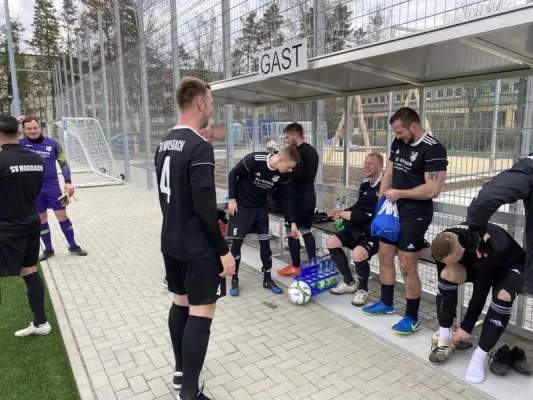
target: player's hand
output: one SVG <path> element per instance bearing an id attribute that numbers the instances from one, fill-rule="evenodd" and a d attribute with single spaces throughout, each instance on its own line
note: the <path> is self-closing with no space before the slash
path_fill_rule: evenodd
<path id="1" fill-rule="evenodd" d="M 340 211 L 335 209 L 330 211 L 326 214 L 330 217 L 334 218 L 338 217 L 338 215 Z"/>
<path id="2" fill-rule="evenodd" d="M 228 212 L 230 216 L 234 216 L 235 213 L 238 212 L 238 208 L 237 203 L 235 199 L 230 199 L 228 205 Z"/>
<path id="3" fill-rule="evenodd" d="M 70 197 L 67 191 L 65 191 L 58 199 L 63 206 L 68 206 L 70 203 Z"/>
<path id="4" fill-rule="evenodd" d="M 21 124 L 22 124 L 25 118 L 25 117 L 26 116 L 22 115 L 16 118 L 20 125 Z"/>
<path id="5" fill-rule="evenodd" d="M 350 220 L 351 218 L 351 211 L 340 211 L 337 216 L 345 220 Z"/>
<path id="6" fill-rule="evenodd" d="M 393 202 L 397 202 L 400 198 L 400 190 L 394 189 L 388 189 L 384 194 L 384 195 L 389 201 Z"/>
<path id="7" fill-rule="evenodd" d="M 296 224 L 297 223 L 292 223 L 291 226 L 291 230 L 292 236 L 294 239 L 298 239 L 300 233 L 298 228 Z"/>
<path id="8" fill-rule="evenodd" d="M 488 256 L 488 240 L 490 239 L 490 235 L 486 232 L 484 236 L 483 235 L 483 240 L 476 250 L 476 254 L 478 258 L 484 258 Z"/>
<path id="9" fill-rule="evenodd" d="M 226 255 L 220 257 L 221 262 L 223 267 L 223 271 L 219 274 L 222 278 L 228 277 L 233 275 L 235 271 L 235 260 L 230 250 Z"/>
<path id="10" fill-rule="evenodd" d="M 75 191 L 75 190 L 72 184 L 65 184 L 64 191 L 66 191 L 71 198 L 74 195 Z"/>
<path id="11" fill-rule="evenodd" d="M 461 328 L 459 327 L 455 332 L 453 340 L 456 343 L 460 343 L 458 342 L 464 341 L 469 339 L 470 335 Z"/>

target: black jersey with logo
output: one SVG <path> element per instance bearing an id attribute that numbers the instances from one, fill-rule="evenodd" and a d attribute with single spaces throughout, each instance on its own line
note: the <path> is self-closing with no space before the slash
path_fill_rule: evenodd
<path id="1" fill-rule="evenodd" d="M 283 174 L 270 166 L 270 160 L 272 154 L 265 152 L 255 152 L 247 155 L 234 167 L 230 173 L 229 180 L 229 199 L 236 199 L 238 206 L 248 209 L 258 209 L 265 208 L 268 202 L 267 197 L 268 192 L 272 190 L 275 185 L 280 184 L 288 184 L 291 180 L 289 174 Z"/>
<path id="2" fill-rule="evenodd" d="M 319 159 L 318 151 L 311 145 L 305 142 L 296 147 L 300 157 L 300 160 L 290 174 L 292 180 L 290 185 L 295 192 L 315 192 L 315 188 L 314 184 L 318 169 Z"/>
<path id="3" fill-rule="evenodd" d="M 206 257 L 211 254 L 213 249 L 201 227 L 199 219 L 195 212 L 191 187 L 210 188 L 215 188 L 214 172 L 215 164 L 213 146 L 192 129 L 186 126 L 175 126 L 160 143 L 155 156 L 155 164 L 160 205 L 163 216 L 161 236 L 161 252 L 177 259 L 195 259 L 199 257 Z M 214 190 L 211 202 L 216 208 L 216 196 Z"/>
<path id="4" fill-rule="evenodd" d="M 356 203 L 353 207 L 361 211 L 374 215 L 377 202 L 379 198 L 380 187 L 382 178 L 381 174 L 375 182 L 371 182 L 370 178 L 364 178 L 361 182 L 359 189 L 359 196 Z"/>
<path id="5" fill-rule="evenodd" d="M 40 220 L 36 208 L 36 201 L 41 188 L 44 177 L 44 162 L 40 156 L 25 149 L 18 144 L 4 144 L 0 149 L 0 238 L 7 238 L 32 233 L 40 230 Z"/>
<path id="6" fill-rule="evenodd" d="M 426 183 L 425 178 L 425 172 L 433 172 L 446 171 L 448 163 L 446 148 L 433 137 L 425 133 L 417 142 L 410 144 L 406 144 L 400 140 L 395 138 L 392 143 L 389 160 L 393 162 L 392 187 L 395 189 L 406 190 L 412 189 Z M 411 216 L 416 217 L 426 215 L 431 215 L 433 212 L 433 203 L 431 199 L 425 200 L 399 199 L 397 203 L 400 216 Z"/>

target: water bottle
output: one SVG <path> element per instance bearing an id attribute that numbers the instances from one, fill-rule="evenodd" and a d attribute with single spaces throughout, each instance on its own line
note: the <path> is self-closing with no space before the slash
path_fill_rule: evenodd
<path id="1" fill-rule="evenodd" d="M 321 260 L 320 260 L 318 265 L 317 278 L 318 278 L 317 287 L 318 290 L 323 290 L 325 287 L 325 266 L 323 261 Z"/>

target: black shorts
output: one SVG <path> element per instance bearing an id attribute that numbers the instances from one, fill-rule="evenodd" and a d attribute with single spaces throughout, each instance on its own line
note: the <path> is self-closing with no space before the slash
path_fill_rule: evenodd
<path id="1" fill-rule="evenodd" d="M 21 269 L 27 267 L 33 267 L 37 265 L 40 251 L 40 231 L 37 231 L 28 235 L 6 238 L 0 238 L 0 276 L 3 277 L 20 275 Z"/>
<path id="2" fill-rule="evenodd" d="M 226 280 L 218 275 L 223 271 L 222 264 L 219 257 L 204 258 L 192 260 L 178 260 L 168 255 L 163 254 L 169 291 L 178 295 L 187 295 L 189 304 L 192 305 L 205 305 L 214 304 L 220 298 L 226 296 Z"/>
<path id="3" fill-rule="evenodd" d="M 401 231 L 399 242 L 393 242 L 380 237 L 380 241 L 387 244 L 395 245 L 399 251 L 408 252 L 418 252 L 426 247 L 425 235 L 432 221 L 432 215 L 426 215 L 428 216 L 412 217 L 400 217 Z"/>
<path id="4" fill-rule="evenodd" d="M 227 238 L 234 239 L 244 239 L 247 234 L 253 233 L 257 234 L 260 240 L 269 240 L 269 221 L 268 212 L 265 207 L 264 209 L 254 210 L 241 209 L 232 216 L 230 216 L 227 228 Z"/>
<path id="5" fill-rule="evenodd" d="M 353 226 L 345 221 L 345 227 L 347 228 L 339 232 L 333 234 L 341 241 L 343 247 L 349 248 L 351 250 L 358 246 L 364 247 L 368 254 L 368 260 L 378 253 L 379 245 L 379 241 L 377 237 L 370 236 L 368 230 L 366 229 L 355 226 Z"/>
<path id="6" fill-rule="evenodd" d="M 294 221 L 299 229 L 307 230 L 307 231 L 311 230 L 313 222 L 311 217 L 314 215 L 316 206 L 316 192 L 297 192 L 293 191 L 292 193 L 293 209 L 295 221 Z M 290 224 L 286 215 L 285 220 L 285 226 L 289 228 L 287 231 L 290 231 Z"/>

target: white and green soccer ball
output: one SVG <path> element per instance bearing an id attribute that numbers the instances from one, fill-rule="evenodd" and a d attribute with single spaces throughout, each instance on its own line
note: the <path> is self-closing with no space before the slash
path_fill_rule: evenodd
<path id="1" fill-rule="evenodd" d="M 290 301 L 294 304 L 298 305 L 302 305 L 308 302 L 311 298 L 311 289 L 307 283 L 303 281 L 294 281 L 289 287 L 287 292 Z"/>

